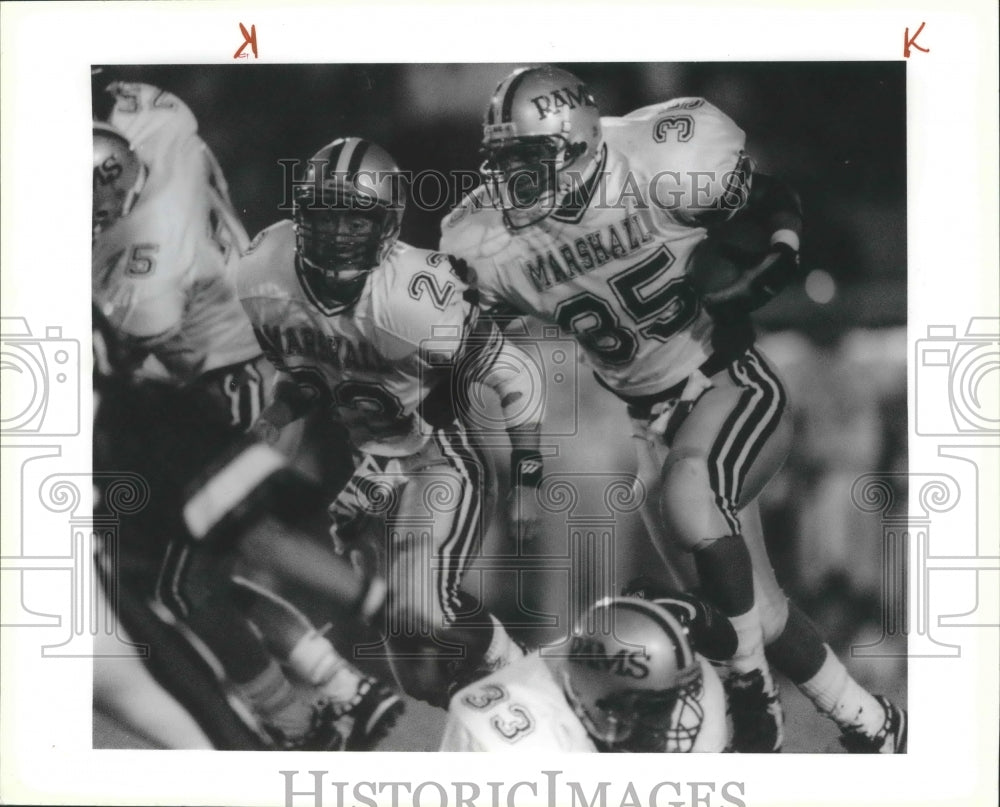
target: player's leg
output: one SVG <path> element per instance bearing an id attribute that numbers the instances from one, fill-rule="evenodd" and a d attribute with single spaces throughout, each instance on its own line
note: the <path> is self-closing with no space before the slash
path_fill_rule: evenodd
<path id="1" fill-rule="evenodd" d="M 907 715 L 884 698 L 873 696 L 853 679 L 808 616 L 793 602 L 787 599 L 777 583 L 767 555 L 757 506 L 753 502 L 739 514 L 753 561 L 755 586 L 764 630 L 767 657 L 772 666 L 789 678 L 820 712 L 835 722 L 843 733 L 843 743 L 849 751 L 895 753 L 905 751 Z"/>
<path id="2" fill-rule="evenodd" d="M 333 710 L 338 728 L 345 738 L 344 750 L 370 750 L 391 728 L 404 708 L 400 695 L 375 678 L 366 675 L 337 652 L 331 641 L 316 629 L 308 618 L 291 603 L 257 582 L 238 576 L 234 578 L 238 599 L 244 612 L 262 634 L 269 650 L 302 681 L 317 689 Z"/>
<path id="3" fill-rule="evenodd" d="M 752 462 L 746 468 L 743 480 L 734 487 L 742 534 L 752 560 L 756 608 L 759 612 L 768 661 L 791 680 L 814 704 L 819 711 L 834 720 L 845 735 L 845 745 L 852 750 L 870 750 L 873 744 L 885 751 L 905 749 L 906 715 L 883 698 L 876 698 L 857 684 L 834 654 L 806 614 L 787 598 L 776 580 L 766 547 L 756 499 L 783 460 L 788 440 L 783 435 L 784 426 L 779 425 Z M 749 363 L 748 377 L 756 364 L 762 377 L 771 376 L 778 385 L 781 381 L 768 366 L 763 356 L 755 351 L 756 357 Z"/>
<path id="4" fill-rule="evenodd" d="M 398 504 L 387 523 L 386 544 L 389 570 L 388 631 L 392 666 L 404 688 L 411 696 L 445 708 L 450 693 L 523 654 L 497 619 L 473 597 L 459 590 L 462 576 L 479 551 L 485 527 L 482 500 L 488 466 L 470 444 L 462 429 L 438 429 L 425 449 L 409 462 L 409 479 L 401 489 Z"/>
<path id="5" fill-rule="evenodd" d="M 784 461 L 792 432 L 785 392 L 779 379 L 752 349 L 711 379 L 712 387 L 702 394 L 673 437 L 664 468 L 661 490 L 662 513 L 667 532 L 692 553 L 705 596 L 731 619 L 739 640 L 727 685 L 734 717 L 734 748 L 746 751 L 767 751 L 781 747 L 780 708 L 764 652 L 764 638 L 761 611 L 755 595 L 754 564 L 739 516 L 739 503 L 758 492 Z"/>
<path id="6" fill-rule="evenodd" d="M 223 560 L 212 546 L 188 540 L 174 540 L 168 549 L 158 584 L 158 595 L 162 603 L 179 619 L 183 620 L 213 653 L 242 698 L 260 718 L 275 741 L 280 747 L 320 749 L 338 747 L 340 742 L 332 717 L 298 694 L 278 664 L 270 655 L 235 602 L 229 574 L 231 563 Z"/>
<path id="7" fill-rule="evenodd" d="M 122 656 L 123 649 L 134 642 L 118 620 L 101 584 L 96 586 L 95 595 L 100 600 L 96 613 L 110 620 L 110 624 L 100 626 L 94 637 L 94 663 L 93 696 L 94 708 L 111 717 L 157 748 L 180 749 L 210 749 L 214 747 L 193 717 L 173 696 L 157 683 L 140 659 L 137 650 Z"/>
<path id="8" fill-rule="evenodd" d="M 652 543 L 664 563 L 667 584 L 675 591 L 689 591 L 698 585 L 697 575 L 691 553 L 686 551 L 666 534 L 661 511 L 661 498 L 659 493 L 662 470 L 667 457 L 667 449 L 663 442 L 648 433 L 643 420 L 632 418 L 632 438 L 636 453 L 637 463 L 635 487 L 640 488 L 635 494 L 641 500 L 640 515 Z"/>

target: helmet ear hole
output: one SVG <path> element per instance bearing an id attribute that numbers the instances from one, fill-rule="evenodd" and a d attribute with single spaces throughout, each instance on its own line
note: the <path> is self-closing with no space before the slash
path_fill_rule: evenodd
<path id="1" fill-rule="evenodd" d="M 577 141 L 577 142 L 569 144 L 566 149 L 566 161 L 570 162 L 574 161 L 580 157 L 586 152 L 588 147 L 586 143 Z"/>

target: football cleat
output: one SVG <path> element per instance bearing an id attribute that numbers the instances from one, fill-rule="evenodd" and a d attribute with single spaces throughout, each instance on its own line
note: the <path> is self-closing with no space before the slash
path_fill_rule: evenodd
<path id="1" fill-rule="evenodd" d="M 364 751 L 371 750 L 388 734 L 404 711 L 406 706 L 399 693 L 375 678 L 366 676 L 361 679 L 355 696 L 349 702 L 330 705 L 333 710 L 337 726 L 346 738 L 342 749 L 348 751 Z"/>
<path id="2" fill-rule="evenodd" d="M 761 670 L 753 670 L 744 674 L 733 673 L 726 679 L 725 684 L 729 711 L 732 719 L 733 735 L 728 751 L 739 753 L 770 753 L 780 751 L 783 743 L 783 711 L 776 686 L 773 682 L 769 691 Z"/>
<path id="3" fill-rule="evenodd" d="M 289 751 L 335 751 L 344 750 L 344 739 L 335 722 L 336 716 L 334 711 L 328 703 L 322 702 L 314 704 L 309 728 L 301 736 L 293 736 L 278 728 L 265 725 L 265 730 L 276 750 Z"/>
<path id="4" fill-rule="evenodd" d="M 906 711 L 896 706 L 883 696 L 875 696 L 885 711 L 885 721 L 882 727 L 873 737 L 858 731 L 845 732 L 840 738 L 840 743 L 848 753 L 865 754 L 884 754 L 905 753 L 907 748 L 908 716 Z"/>

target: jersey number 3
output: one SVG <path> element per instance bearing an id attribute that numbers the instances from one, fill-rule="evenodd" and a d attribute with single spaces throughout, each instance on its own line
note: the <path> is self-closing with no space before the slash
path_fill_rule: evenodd
<path id="1" fill-rule="evenodd" d="M 650 257 L 610 278 L 608 282 L 617 299 L 638 327 L 638 334 L 664 342 L 694 321 L 699 311 L 698 294 L 685 278 L 675 278 L 662 284 L 656 283 L 675 261 L 674 256 L 665 246 Z M 558 304 L 554 319 L 565 332 L 574 334 L 586 348 L 607 364 L 622 365 L 632 360 L 638 349 L 637 330 L 625 326 L 607 302 L 591 292 L 584 292 Z"/>

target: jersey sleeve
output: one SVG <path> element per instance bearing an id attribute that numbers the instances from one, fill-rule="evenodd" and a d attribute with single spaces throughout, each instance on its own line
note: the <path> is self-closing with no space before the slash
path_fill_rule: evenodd
<path id="1" fill-rule="evenodd" d="M 746 134 L 723 112 L 703 98 L 678 98 L 665 103 L 643 108 L 627 115 L 623 120 L 629 128 L 637 161 L 650 177 L 650 196 L 652 203 L 683 223 L 698 225 L 732 215 L 745 204 L 749 190 L 751 162 L 745 152 Z"/>
<path id="2" fill-rule="evenodd" d="M 478 309 L 474 302 L 474 293 L 462 277 L 462 267 L 445 254 L 428 252 L 422 260 L 410 259 L 404 267 L 397 266 L 393 272 L 382 274 L 377 294 L 387 303 L 376 308 L 380 353 L 391 359 L 399 359 L 415 353 L 431 366 L 449 366 L 459 358 L 478 319 Z"/>
<path id="3" fill-rule="evenodd" d="M 280 222 L 260 232 L 249 245 L 246 252 L 237 260 L 233 278 L 238 298 L 246 314 L 258 343 L 265 357 L 280 370 L 288 370 L 281 349 L 280 327 L 273 324 L 282 321 L 275 311 L 280 304 L 273 293 L 281 291 L 269 277 L 270 271 L 280 259 L 277 255 L 292 248 L 290 230 L 286 222 Z"/>
<path id="4" fill-rule="evenodd" d="M 465 197 L 462 201 L 442 222 L 439 249 L 444 253 L 464 262 L 468 269 L 468 283 L 475 291 L 479 307 L 484 311 L 501 310 L 507 307 L 500 284 L 500 277 L 490 255 L 494 243 L 504 235 L 501 227 L 497 227 L 493 211 L 485 209 L 489 203 L 486 197 L 484 188 L 480 187 Z"/>

